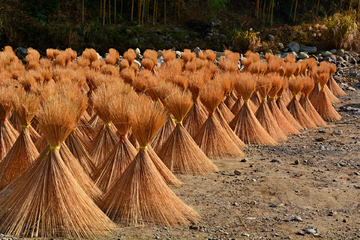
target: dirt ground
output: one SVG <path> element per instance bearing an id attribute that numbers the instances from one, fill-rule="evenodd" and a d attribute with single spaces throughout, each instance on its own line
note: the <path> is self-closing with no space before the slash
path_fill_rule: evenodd
<path id="1" fill-rule="evenodd" d="M 360 90 L 355 91 L 346 91 L 349 95 L 341 98 L 341 103 L 334 105 L 343 117 L 339 122 L 329 123 L 329 127 L 315 130 L 306 130 L 295 136 L 289 136 L 287 141 L 276 147 L 258 146 L 249 146 L 244 151 L 246 155 L 245 159 L 227 160 L 214 160 L 220 172 L 205 176 L 196 176 L 176 175 L 183 184 L 178 188 L 172 188 L 176 195 L 201 215 L 201 221 L 190 226 L 174 227 L 147 225 L 140 227 L 126 227 L 119 225 L 117 232 L 112 238 L 117 239 L 269 239 L 306 239 L 320 237 L 324 239 L 360 239 L 360 112 L 353 109 L 360 108 Z M 238 175 L 233 174 L 235 170 L 239 170 Z"/>

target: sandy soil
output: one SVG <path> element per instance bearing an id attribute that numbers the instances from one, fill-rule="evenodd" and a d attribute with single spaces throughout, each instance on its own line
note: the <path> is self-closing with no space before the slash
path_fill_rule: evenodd
<path id="1" fill-rule="evenodd" d="M 330 123 L 328 128 L 322 128 L 326 131 L 312 130 L 302 131 L 300 135 L 289 136 L 287 141 L 276 147 L 256 146 L 250 146 L 244 150 L 247 158 L 232 160 L 218 160 L 213 162 L 218 166 L 220 171 L 211 175 L 203 176 L 194 176 L 176 175 L 183 184 L 180 188 L 171 188 L 183 201 L 199 213 L 203 217 L 201 221 L 190 226 L 174 227 L 147 225 L 140 227 L 125 227 L 120 225 L 113 239 L 273 239 L 306 239 L 318 237 L 325 239 L 360 239 L 360 112 L 352 111 L 349 107 L 360 108 L 360 90 L 356 91 L 346 91 L 349 95 L 341 98 L 341 103 L 334 105 L 344 118 L 338 122 Z M 241 175 L 234 175 L 235 170 L 239 171 Z"/>

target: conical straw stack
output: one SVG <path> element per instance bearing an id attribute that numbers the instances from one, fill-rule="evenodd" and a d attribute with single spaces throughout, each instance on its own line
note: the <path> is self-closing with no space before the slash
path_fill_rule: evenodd
<path id="1" fill-rule="evenodd" d="M 231 138 L 222 126 L 214 113 L 217 107 L 223 99 L 223 92 L 221 87 L 221 83 L 222 79 L 220 75 L 215 80 L 207 84 L 201 94 L 200 99 L 203 104 L 207 110 L 209 114 L 207 119 L 198 133 L 195 137 L 195 141 L 208 157 L 212 159 L 237 158 L 244 156 L 243 152 L 240 149 Z"/>
<path id="2" fill-rule="evenodd" d="M 2 207 L 0 210 L 0 230 L 5 234 L 17 236 L 38 237 L 53 238 L 57 237 L 70 238 L 100 238 L 105 236 L 115 230 L 115 226 L 111 221 L 96 205 L 79 184 L 77 180 L 64 162 L 59 152 L 59 149 L 66 138 L 71 132 L 75 126 L 75 119 L 78 112 L 77 103 L 72 100 L 61 95 L 57 95 L 49 98 L 41 104 L 37 114 L 42 133 L 46 136 L 50 146 L 49 151 L 42 152 L 38 158 L 17 178 L 11 183 L 1 193 L 0 203 Z"/>
<path id="3" fill-rule="evenodd" d="M 296 119 L 299 124 L 304 128 L 312 129 L 317 128 L 317 126 L 310 118 L 306 113 L 302 107 L 297 99 L 297 96 L 300 92 L 304 85 L 304 83 L 301 79 L 300 77 L 292 77 L 289 81 L 289 88 L 293 95 L 293 98 L 287 107 L 292 116 Z"/>
<path id="4" fill-rule="evenodd" d="M 223 91 L 223 99 L 224 99 L 227 93 L 230 92 L 231 86 L 231 81 L 229 72 L 224 74 L 217 74 L 215 78 L 218 78 L 219 86 Z M 231 111 L 222 100 L 218 106 L 218 108 L 225 119 L 228 123 L 230 123 L 234 117 L 234 115 Z"/>
<path id="5" fill-rule="evenodd" d="M 277 122 L 273 116 L 268 106 L 267 101 L 267 96 L 272 87 L 272 78 L 268 76 L 262 76 L 257 79 L 257 88 L 262 99 L 262 101 L 255 115 L 260 123 L 263 127 L 275 141 L 283 141 L 287 140 L 287 138 L 282 131 Z"/>
<path id="6" fill-rule="evenodd" d="M 288 85 L 288 81 L 284 78 L 280 78 L 282 79 L 282 85 L 280 89 L 277 93 L 277 98 L 276 103 L 279 109 L 286 119 L 298 130 L 304 129 L 303 128 L 292 115 L 288 110 L 286 104 L 286 103 L 283 97 L 285 89 Z"/>
<path id="7" fill-rule="evenodd" d="M 325 127 L 329 126 L 327 124 L 318 113 L 313 106 L 308 97 L 308 95 L 312 90 L 314 87 L 314 81 L 309 77 L 303 77 L 302 80 L 304 82 L 304 86 L 301 91 L 302 93 L 300 101 L 300 103 L 303 108 L 307 114 L 315 124 L 319 127 Z"/>
<path id="8" fill-rule="evenodd" d="M 275 74 L 267 76 L 272 78 L 272 87 L 270 91 L 269 92 L 269 96 L 268 105 L 271 112 L 278 124 L 282 131 L 285 135 L 295 134 L 299 134 L 300 133 L 289 121 L 283 114 L 278 107 L 276 103 L 276 95 L 278 92 L 282 87 L 282 83 L 283 79 L 278 75 L 276 74 Z M 297 123 L 295 119 L 293 120 Z M 292 115 L 289 112 L 290 116 Z"/>
<path id="9" fill-rule="evenodd" d="M 121 138 L 119 142 L 113 149 L 104 162 L 100 165 L 98 169 L 94 175 L 95 182 L 98 187 L 106 193 L 114 183 L 118 180 L 125 170 L 129 165 L 136 155 L 136 150 L 127 137 L 131 127 L 131 125 L 129 117 L 131 105 L 137 100 L 136 94 L 133 92 L 128 94 L 122 95 L 116 95 L 113 101 L 110 102 L 111 115 L 112 121 L 116 128 Z"/>
<path id="10" fill-rule="evenodd" d="M 194 103 L 192 107 L 189 111 L 187 115 L 185 117 L 183 121 L 183 124 L 188 133 L 194 138 L 197 133 L 200 129 L 206 120 L 207 119 L 207 115 L 205 110 L 199 99 L 200 91 L 201 93 L 204 83 L 202 79 L 202 73 L 204 72 L 195 72 L 189 76 L 189 84 L 188 88 L 192 94 L 192 98 Z"/>
<path id="11" fill-rule="evenodd" d="M 14 108 L 16 112 L 21 125 L 22 129 L 19 136 L 14 144 L 4 159 L 0 163 L 0 191 L 18 176 L 22 172 L 38 157 L 39 153 L 36 148 L 30 136 L 29 128 L 31 121 L 35 114 L 40 103 L 40 99 L 36 95 L 32 93 L 27 93 L 23 90 L 19 90 L 14 96 L 12 101 Z"/>
<path id="12" fill-rule="evenodd" d="M 339 86 L 335 80 L 334 81 L 333 74 L 337 71 L 336 66 L 336 65 L 331 63 L 330 66 L 330 70 L 329 75 L 330 73 L 330 78 L 328 82 L 327 83 L 328 88 L 329 88 L 334 95 L 338 97 L 345 96 L 347 95 Z"/>
<path id="13" fill-rule="evenodd" d="M 318 76 L 321 87 L 321 89 L 314 101 L 313 104 L 314 107 L 322 118 L 326 121 L 336 121 L 341 119 L 341 115 L 336 111 L 328 97 L 327 92 L 325 91 L 327 80 L 328 82 L 328 75 L 327 73 L 323 73 Z"/>
<path id="14" fill-rule="evenodd" d="M 276 141 L 266 132 L 257 119 L 251 109 L 249 104 L 250 98 L 256 89 L 256 83 L 251 74 L 242 73 L 235 76 L 234 87 L 238 95 L 243 97 L 244 101 L 244 104 L 233 120 L 230 124 L 230 126 L 234 131 L 234 132 L 243 142 L 248 144 L 252 143 L 268 145 L 277 145 Z"/>
<path id="15" fill-rule="evenodd" d="M 131 118 L 132 130 L 140 145 L 140 149 L 135 158 L 117 181 L 104 197 L 100 206 L 107 215 L 112 219 L 121 223 L 134 225 L 143 224 L 147 222 L 162 224 L 169 226 L 176 225 L 188 225 L 190 220 L 195 222 L 198 218 L 198 214 L 186 205 L 172 192 L 151 160 L 147 152 L 148 145 L 151 139 L 166 121 L 166 112 L 155 104 L 148 98 L 144 96 L 140 96 L 134 108 L 131 113 Z"/>
<path id="16" fill-rule="evenodd" d="M 217 167 L 210 161 L 188 133 L 182 124 L 183 119 L 193 105 L 190 92 L 183 92 L 178 87 L 174 87 L 171 94 L 164 100 L 164 104 L 174 117 L 174 121 L 176 125 L 175 129 L 163 145 L 158 155 L 170 170 L 175 173 L 192 174 L 203 175 L 217 171 Z"/>
<path id="17" fill-rule="evenodd" d="M 93 148 L 90 152 L 96 167 L 100 166 L 110 152 L 113 148 L 120 140 L 119 136 L 116 133 L 116 129 L 112 126 L 111 119 L 111 111 L 108 104 L 112 99 L 115 94 L 117 94 L 114 84 L 104 84 L 97 88 L 93 95 L 94 109 L 97 114 L 104 124 L 102 129 L 98 133 L 93 142 Z"/>
<path id="18" fill-rule="evenodd" d="M 8 85 L 3 83 L 0 87 L 0 162 L 5 157 L 15 142 L 19 134 L 10 123 L 7 119 L 10 113 L 13 108 L 12 102 L 12 98 L 14 94 L 14 89 L 10 81 Z"/>

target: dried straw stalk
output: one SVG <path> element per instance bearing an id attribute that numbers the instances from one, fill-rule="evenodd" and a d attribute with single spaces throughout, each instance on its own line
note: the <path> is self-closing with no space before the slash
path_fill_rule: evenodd
<path id="1" fill-rule="evenodd" d="M 328 88 L 329 88 L 334 95 L 338 97 L 345 96 L 347 95 L 339 86 L 335 80 L 334 81 L 333 75 L 337 70 L 335 64 L 330 64 L 330 70 L 329 75 L 330 73 L 330 78 L 328 82 L 327 83 Z"/>
<path id="2" fill-rule="evenodd" d="M 7 85 L 3 84 L 5 85 L 0 86 L 0 161 L 4 160 L 3 159 L 7 154 L 15 142 L 19 134 L 7 119 L 13 107 L 12 102 L 12 98 L 14 94 L 14 89 L 11 85 Z"/>
<path id="3" fill-rule="evenodd" d="M 276 95 L 282 86 L 282 79 L 280 76 L 276 75 L 271 75 L 272 81 L 272 87 L 270 91 L 269 92 L 269 96 L 268 105 L 271 112 L 276 121 L 284 134 L 288 135 L 293 134 L 298 134 L 300 133 L 289 121 L 283 114 L 278 107 L 276 103 Z M 292 115 L 289 112 L 290 116 Z M 295 118 L 294 121 L 296 121 Z"/>
<path id="4" fill-rule="evenodd" d="M 95 182 L 98 187 L 106 193 L 115 182 L 117 181 L 136 155 L 136 150 L 127 137 L 131 127 L 129 116 L 130 111 L 130 107 L 136 100 L 136 94 L 134 93 L 124 95 L 116 95 L 114 100 L 110 104 L 111 115 L 112 121 L 115 126 L 116 127 L 121 139 L 117 145 L 113 149 L 104 162 L 100 165 L 98 169 L 94 175 Z"/>
<path id="5" fill-rule="evenodd" d="M 235 76 L 234 87 L 238 95 L 243 97 L 245 103 L 244 104 L 233 120 L 229 125 L 233 130 L 236 135 L 245 143 L 249 144 L 252 143 L 268 145 L 277 145 L 276 141 L 266 132 L 257 119 L 251 109 L 249 103 L 251 95 L 253 94 L 256 88 L 256 83 L 251 74 L 242 73 Z"/>
<path id="6" fill-rule="evenodd" d="M 314 107 L 322 118 L 326 121 L 336 121 L 341 119 L 341 115 L 336 111 L 331 102 L 326 91 L 325 92 L 326 84 L 327 80 L 328 82 L 328 75 L 325 73 L 319 75 L 319 81 L 321 85 L 321 89 L 314 101 L 313 104 Z"/>
<path id="7" fill-rule="evenodd" d="M 302 107 L 297 99 L 297 96 L 303 87 L 304 84 L 299 77 L 294 77 L 289 80 L 289 88 L 290 90 L 293 94 L 293 98 L 287 107 L 289 111 L 291 114 L 303 128 L 314 129 L 318 128 L 317 127 L 317 126 L 310 118 L 306 113 Z"/>
<path id="8" fill-rule="evenodd" d="M 61 95 L 57 95 L 48 99 L 43 103 L 38 111 L 38 118 L 40 127 L 50 144 L 50 151 L 41 153 L 39 157 L 17 178 L 1 192 L 0 203 L 2 207 L 0 210 L 0 228 L 3 233 L 17 236 L 38 237 L 55 238 L 53 237 L 76 238 L 97 238 L 106 236 L 111 231 L 115 230 L 115 226 L 96 205 L 79 184 L 74 175 L 66 165 L 59 152 L 59 148 L 75 126 L 75 119 L 78 112 L 77 103 L 72 100 Z"/>
<path id="9" fill-rule="evenodd" d="M 267 96 L 272 87 L 272 78 L 269 76 L 262 76 L 257 79 L 257 87 L 260 97 L 261 95 L 262 101 L 255 115 L 258 120 L 263 127 L 275 141 L 283 141 L 287 140 L 287 138 L 282 131 L 277 122 L 273 116 L 268 106 L 267 101 Z"/>
<path id="10" fill-rule="evenodd" d="M 213 82 L 207 84 L 201 94 L 200 99 L 203 104 L 207 110 L 209 114 L 208 118 L 203 125 L 196 136 L 195 141 L 208 157 L 212 159 L 237 158 L 244 156 L 243 152 L 239 148 L 225 130 L 220 123 L 218 119 L 214 114 L 215 110 L 223 99 L 223 93 L 219 81 L 221 81 L 221 77 L 217 77 Z"/>
<path id="11" fill-rule="evenodd" d="M 139 152 L 117 182 L 113 186 L 104 197 L 100 206 L 107 215 L 112 219 L 126 224 L 137 225 L 147 222 L 164 224 L 169 226 L 174 225 L 184 225 L 189 224 L 189 220 L 196 221 L 199 215 L 182 202 L 170 189 L 157 169 L 147 152 L 147 147 L 151 139 L 166 121 L 166 113 L 149 99 L 144 96 L 140 96 L 134 108 L 131 112 L 131 118 L 132 130 L 140 145 Z"/>
<path id="12" fill-rule="evenodd" d="M 101 165 L 103 161 L 105 161 L 107 156 L 114 147 L 120 140 L 119 136 L 116 133 L 116 128 L 114 132 L 114 127 L 111 123 L 111 111 L 109 105 L 115 95 L 120 93 L 116 93 L 116 87 L 112 84 L 104 84 L 97 88 L 97 89 L 93 94 L 94 110 L 104 124 L 102 128 L 98 133 L 95 138 L 93 142 L 93 147 L 90 153 L 96 166 L 97 167 Z"/>
<path id="13" fill-rule="evenodd" d="M 307 114 L 315 124 L 319 127 L 325 127 L 329 126 L 327 124 L 318 113 L 313 106 L 311 102 L 308 97 L 308 95 L 312 90 L 314 87 L 314 81 L 309 77 L 303 77 L 302 80 L 304 82 L 304 86 L 302 90 L 301 89 L 302 94 L 301 96 L 300 103 L 303 108 Z"/>
<path id="14" fill-rule="evenodd" d="M 175 87 L 172 94 L 169 95 L 164 101 L 166 108 L 173 114 L 176 125 L 174 130 L 162 147 L 158 154 L 168 168 L 175 173 L 192 174 L 203 175 L 217 171 L 217 167 L 211 162 L 196 144 L 192 137 L 187 132 L 182 123 L 184 117 L 189 111 L 193 104 L 191 97 L 191 93 L 187 92 L 182 92 L 179 88 Z"/>
<path id="15" fill-rule="evenodd" d="M 277 98 L 276 103 L 279 109 L 286 119 L 298 130 L 302 130 L 303 128 L 292 115 L 288 110 L 286 104 L 286 102 L 283 97 L 284 91 L 288 84 L 287 85 L 287 80 L 284 78 L 282 78 L 282 86 L 278 92 L 277 93 Z"/>
<path id="16" fill-rule="evenodd" d="M 6 156 L 0 163 L 0 191 L 18 176 L 22 172 L 38 157 L 39 153 L 36 148 L 31 138 L 29 129 L 32 119 L 35 115 L 37 109 L 40 103 L 40 99 L 36 95 L 29 93 L 27 93 L 23 90 L 17 93 L 13 98 L 12 102 L 18 118 L 21 124 L 22 130 L 19 136 L 14 144 Z"/>

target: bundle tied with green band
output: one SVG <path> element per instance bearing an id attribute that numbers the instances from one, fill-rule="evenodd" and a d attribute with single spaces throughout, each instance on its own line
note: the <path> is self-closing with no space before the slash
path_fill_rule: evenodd
<path id="1" fill-rule="evenodd" d="M 244 156 L 244 154 L 227 133 L 224 128 L 220 123 L 217 114 L 212 114 L 216 111 L 218 111 L 218 114 L 222 116 L 221 111 L 217 109 L 224 96 L 223 88 L 221 86 L 223 80 L 224 82 L 224 76 L 219 74 L 215 76 L 215 78 L 206 85 L 200 95 L 200 100 L 207 110 L 209 114 L 207 119 L 195 137 L 195 141 L 202 151 L 211 159 L 238 158 Z"/>
<path id="2" fill-rule="evenodd" d="M 271 145 L 277 145 L 276 141 L 266 132 L 255 116 L 251 109 L 249 101 L 251 96 L 256 90 L 256 82 L 253 76 L 249 73 L 239 73 L 235 78 L 234 87 L 238 95 L 243 97 L 244 103 L 242 107 L 229 125 L 233 130 L 234 132 L 244 143 L 249 144 L 254 143 L 258 144 Z"/>
<path id="3" fill-rule="evenodd" d="M 302 77 L 294 77 L 290 79 L 289 80 L 289 88 L 293 95 L 293 97 L 287 107 L 289 111 L 291 114 L 303 128 L 314 129 L 318 128 L 317 127 L 317 126 L 310 118 L 306 113 L 299 102 L 297 98 L 297 96 L 300 92 L 304 85 L 304 83 L 301 78 Z"/>
<path id="4" fill-rule="evenodd" d="M 304 85 L 301 91 L 301 96 L 300 103 L 304 110 L 313 122 L 319 127 L 328 127 L 328 125 L 322 118 L 313 106 L 311 102 L 308 97 L 309 93 L 313 90 L 314 86 L 314 81 L 309 77 L 302 77 L 301 80 L 303 81 Z"/>
<path id="5" fill-rule="evenodd" d="M 192 97 L 190 92 L 184 92 L 178 87 L 174 86 L 164 99 L 164 106 L 170 111 L 174 117 L 174 121 L 176 124 L 175 128 L 163 145 L 158 154 L 168 168 L 174 173 L 193 174 L 203 175 L 214 172 L 217 168 L 206 156 L 201 150 L 186 130 L 182 124 L 184 117 L 193 106 Z"/>
<path id="6" fill-rule="evenodd" d="M 65 147 L 63 143 L 76 125 L 75 120 L 80 111 L 78 102 L 62 94 L 57 94 L 42 102 L 37 112 L 39 126 L 50 146 L 42 152 L 38 158 L 0 193 L 0 203 L 2 207 L 0 211 L 0 230 L 5 234 L 16 236 L 39 237 L 53 238 L 57 237 L 68 238 L 99 238 L 104 237 L 116 229 L 112 222 L 98 207 L 79 183 L 81 178 L 74 175 L 87 175 L 82 171 L 75 169 L 70 169 L 69 164 L 65 162 L 60 152 Z"/>
<path id="7" fill-rule="evenodd" d="M 203 77 L 204 73 L 204 71 L 198 71 L 194 73 L 191 73 L 193 74 L 188 73 L 188 89 L 191 93 L 192 95 L 193 105 L 185 117 L 183 121 L 183 124 L 188 133 L 194 138 L 197 133 L 200 129 L 206 120 L 207 118 L 207 113 L 200 100 L 199 97 L 204 85 Z"/>
<path id="8" fill-rule="evenodd" d="M 278 92 L 282 87 L 283 80 L 282 77 L 275 73 L 271 73 L 267 75 L 272 79 L 272 87 L 269 92 L 268 105 L 271 113 L 278 124 L 278 125 L 284 134 L 287 135 L 299 134 L 300 132 L 293 126 L 288 118 L 284 116 L 284 115 L 279 108 L 276 103 L 276 96 Z M 292 120 L 296 122 L 295 118 Z M 291 116 L 290 112 L 288 114 Z"/>
<path id="9" fill-rule="evenodd" d="M 186 225 L 193 221 L 197 221 L 199 216 L 190 208 L 186 205 L 171 191 L 160 172 L 153 162 L 148 153 L 150 149 L 148 145 L 151 139 L 167 120 L 166 112 L 144 95 L 140 95 L 133 105 L 130 114 L 132 129 L 134 135 L 139 143 L 140 148 L 136 156 L 114 185 L 105 195 L 100 206 L 103 211 L 113 220 L 128 225 L 136 225 L 148 223 L 164 224 L 168 226 L 181 225 Z"/>
<path id="10" fill-rule="evenodd" d="M 118 87 L 115 85 L 120 84 L 124 84 L 119 81 L 108 81 L 110 82 L 105 82 L 96 89 L 92 96 L 94 107 L 95 112 L 103 122 L 103 126 L 98 132 L 96 136 L 93 141 L 92 147 L 90 154 L 93 160 L 96 167 L 100 166 L 106 158 L 109 153 L 118 142 L 120 139 L 116 132 L 116 128 L 111 124 L 111 110 L 109 104 L 108 104 L 116 94 L 120 94 L 117 91 Z M 130 87 L 125 91 L 131 91 Z"/>
<path id="11" fill-rule="evenodd" d="M 261 76 L 257 78 L 257 89 L 262 100 L 260 105 L 255 114 L 256 117 L 260 123 L 267 132 L 274 140 L 278 142 L 287 140 L 287 137 L 285 136 L 271 112 L 267 103 L 267 96 L 272 87 L 272 79 L 270 76 L 266 75 L 265 76 Z"/>
<path id="12" fill-rule="evenodd" d="M 22 89 L 21 89 L 14 92 L 14 95 L 12 101 L 15 111 L 22 127 L 20 134 L 12 147 L 5 157 L 0 163 L 0 191 L 5 187 L 13 180 L 23 171 L 38 157 L 39 153 L 34 144 L 31 138 L 30 125 L 32 119 L 35 115 L 38 107 L 40 103 L 40 98 L 32 93 L 27 93 Z"/>

